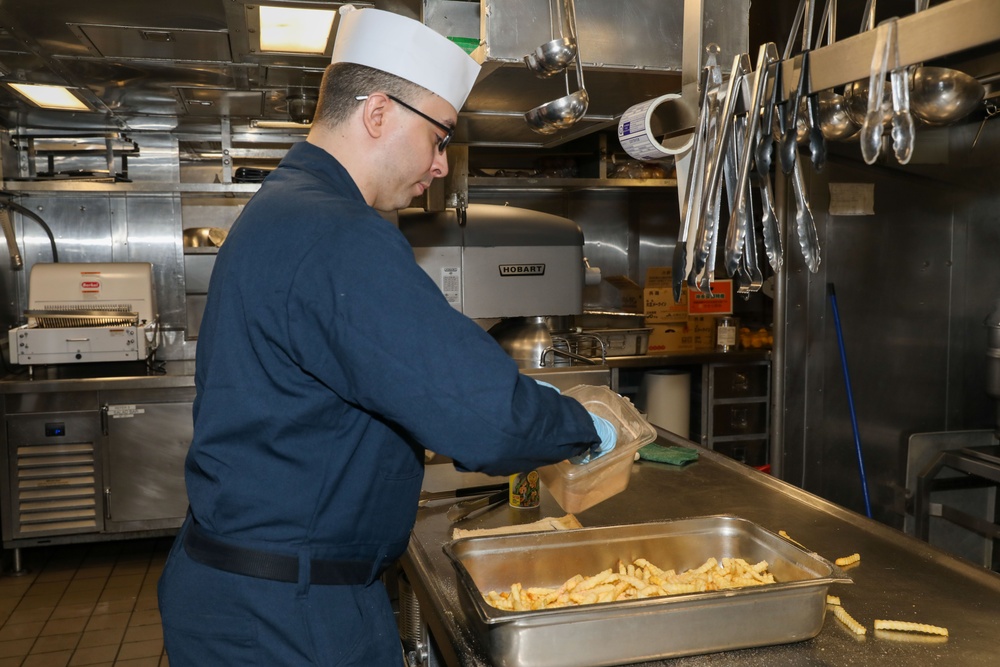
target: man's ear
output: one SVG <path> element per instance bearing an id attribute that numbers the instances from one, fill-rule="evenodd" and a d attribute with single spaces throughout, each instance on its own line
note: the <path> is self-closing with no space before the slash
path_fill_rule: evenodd
<path id="1" fill-rule="evenodd" d="M 371 138 L 376 138 L 381 137 L 385 130 L 385 118 L 384 113 L 387 107 L 388 99 L 383 93 L 375 93 L 370 95 L 364 101 L 362 109 L 362 120 L 366 130 Z"/>

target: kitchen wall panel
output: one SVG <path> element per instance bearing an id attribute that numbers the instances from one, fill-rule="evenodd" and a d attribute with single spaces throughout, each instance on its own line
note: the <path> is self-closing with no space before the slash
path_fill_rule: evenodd
<path id="1" fill-rule="evenodd" d="M 834 158 L 821 175 L 811 175 L 809 192 L 822 243 L 823 262 L 817 275 L 806 271 L 793 234 L 786 246 L 787 269 L 782 279 L 787 298 L 782 331 L 785 341 L 781 374 L 784 387 L 782 476 L 793 483 L 863 513 L 865 509 L 843 369 L 827 284 L 835 285 L 855 411 L 874 517 L 892 525 L 902 525 L 906 449 L 909 435 L 921 432 L 987 428 L 994 422 L 992 402 L 984 395 L 985 318 L 1000 292 L 1000 271 L 993 260 L 1000 251 L 995 196 L 973 185 L 944 181 L 927 168 L 899 169 L 892 164 L 868 166 L 859 160 Z M 830 216 L 829 183 L 863 183 L 875 185 L 874 215 Z"/>

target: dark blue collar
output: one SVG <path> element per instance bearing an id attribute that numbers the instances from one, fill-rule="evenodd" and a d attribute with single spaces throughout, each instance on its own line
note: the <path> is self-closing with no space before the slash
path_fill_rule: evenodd
<path id="1" fill-rule="evenodd" d="M 325 150 L 307 141 L 301 141 L 291 147 L 279 164 L 279 168 L 289 168 L 303 171 L 329 184 L 331 188 L 343 193 L 346 197 L 364 202 L 364 198 L 353 178 L 335 157 Z"/>

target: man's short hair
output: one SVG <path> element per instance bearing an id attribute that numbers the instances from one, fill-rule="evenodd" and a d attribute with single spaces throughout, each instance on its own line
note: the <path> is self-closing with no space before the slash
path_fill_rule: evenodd
<path id="1" fill-rule="evenodd" d="M 356 97 L 378 92 L 386 93 L 406 101 L 414 102 L 429 91 L 418 85 L 383 71 L 353 63 L 341 62 L 328 65 L 323 77 L 315 115 L 313 122 L 333 127 L 347 120 L 353 111 L 358 108 L 359 103 Z"/>

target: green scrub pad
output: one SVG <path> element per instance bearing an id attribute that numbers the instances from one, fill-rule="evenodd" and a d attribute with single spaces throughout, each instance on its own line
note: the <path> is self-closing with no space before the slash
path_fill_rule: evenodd
<path id="1" fill-rule="evenodd" d="M 698 459 L 699 455 L 697 449 L 672 445 L 668 446 L 663 446 L 655 443 L 651 443 L 643 447 L 639 450 L 639 455 L 640 459 L 664 463 L 681 466 L 690 462 Z"/>

